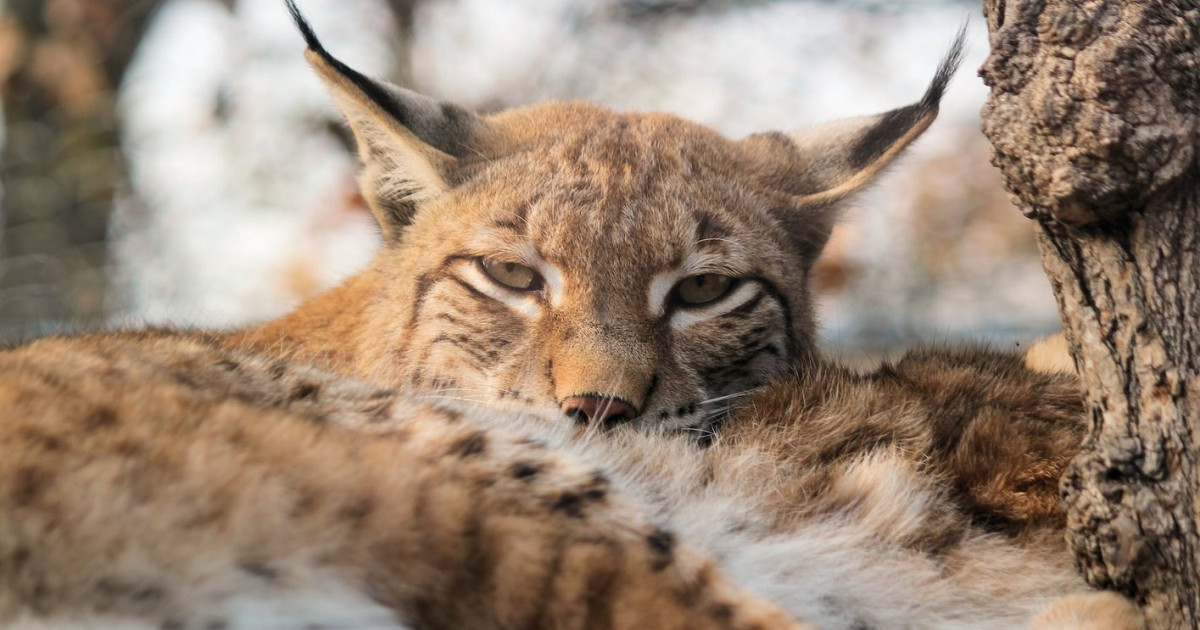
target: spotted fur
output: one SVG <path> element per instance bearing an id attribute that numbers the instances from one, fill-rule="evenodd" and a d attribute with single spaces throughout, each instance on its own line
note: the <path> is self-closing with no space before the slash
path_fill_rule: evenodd
<path id="1" fill-rule="evenodd" d="M 219 337 L 200 333 L 149 331 L 40 341 L 0 355 L 0 626 L 22 628 L 302 628 L 691 627 L 750 628 L 1008 628 L 1023 627 L 1044 607 L 1046 619 L 1102 620 L 1121 600 L 1089 596 L 1062 543 L 1063 514 L 1055 499 L 1057 478 L 1084 431 L 1074 378 L 1030 372 L 1013 356 L 980 350 L 924 350 L 866 375 L 828 366 L 803 371 L 762 389 L 743 403 L 706 447 L 689 434 L 651 432 L 626 424 L 601 433 L 551 415 L 503 413 L 378 388 L 294 362 L 223 348 Z M 1136 628 L 1128 610 L 1117 624 L 1078 627 Z M 1077 627 L 1057 621 L 1039 627 Z"/>

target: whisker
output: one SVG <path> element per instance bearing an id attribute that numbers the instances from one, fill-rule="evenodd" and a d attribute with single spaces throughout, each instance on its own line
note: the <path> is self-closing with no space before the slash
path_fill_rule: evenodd
<path id="1" fill-rule="evenodd" d="M 695 403 L 698 405 L 705 405 L 750 395 L 758 391 L 758 388 L 751 389 L 726 395 L 705 400 Z"/>
<path id="2" fill-rule="evenodd" d="M 736 244 L 734 240 L 718 237 L 708 237 L 697 241 L 693 244 L 698 245 L 709 242 L 723 242 L 732 244 Z"/>
<path id="3" fill-rule="evenodd" d="M 420 394 L 413 397 L 418 400 L 433 400 L 448 401 L 465 402 L 477 404 L 485 404 L 491 402 L 490 400 L 483 398 L 471 398 L 460 396 L 447 396 L 439 394 Z"/>

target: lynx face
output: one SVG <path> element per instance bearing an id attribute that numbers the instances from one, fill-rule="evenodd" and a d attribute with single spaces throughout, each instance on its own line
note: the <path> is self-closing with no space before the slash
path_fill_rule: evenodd
<path id="1" fill-rule="evenodd" d="M 386 247 L 365 276 L 374 296 L 353 329 L 353 371 L 373 382 L 432 390 L 443 396 L 544 411 L 599 425 L 630 421 L 650 427 L 708 431 L 732 398 L 816 357 L 808 275 L 835 221 L 838 202 L 867 183 L 934 119 L 941 94 L 958 58 L 947 58 L 922 102 L 878 116 L 841 121 L 790 134 L 766 133 L 732 141 L 702 126 L 666 114 L 619 113 L 580 103 L 551 103 L 484 116 L 364 77 L 332 57 L 305 27 L 310 62 L 327 83 L 353 128 L 365 166 L 361 184 L 384 233 Z"/>
<path id="2" fill-rule="evenodd" d="M 562 134 L 539 139 L 522 150 L 490 160 L 470 160 L 471 178 L 419 210 L 386 265 L 387 304 L 410 308 L 399 322 L 381 308 L 376 330 L 401 326 L 395 346 L 371 369 L 388 380 L 439 388 L 449 395 L 573 411 L 583 419 L 640 420 L 675 427 L 702 427 L 723 407 L 717 398 L 750 389 L 811 352 L 809 301 L 803 280 L 815 252 L 802 251 L 773 216 L 782 202 L 749 178 L 730 171 L 721 163 L 744 148 L 695 125 L 669 117 L 611 113 L 581 105 L 549 105 L 527 114 L 572 119 Z M 793 151 L 786 139 L 779 139 L 780 150 Z"/>

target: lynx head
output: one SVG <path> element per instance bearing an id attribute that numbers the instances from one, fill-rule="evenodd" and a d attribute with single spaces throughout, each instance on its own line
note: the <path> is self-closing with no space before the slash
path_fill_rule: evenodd
<path id="1" fill-rule="evenodd" d="M 631 420 L 647 426 L 706 431 L 725 406 L 721 400 L 816 358 L 815 325 L 808 278 L 845 199 L 865 186 L 933 121 L 944 89 L 960 58 L 961 34 L 921 102 L 880 115 L 846 120 L 789 133 L 767 132 L 732 141 L 707 128 L 670 115 L 616 112 L 581 103 L 547 103 L 484 116 L 362 75 L 330 55 L 291 6 L 309 48 L 307 56 L 348 119 L 365 166 L 360 181 L 386 241 L 368 273 L 375 295 L 355 334 L 358 375 L 376 382 L 441 390 L 444 395 L 557 413 L 596 424 Z"/>

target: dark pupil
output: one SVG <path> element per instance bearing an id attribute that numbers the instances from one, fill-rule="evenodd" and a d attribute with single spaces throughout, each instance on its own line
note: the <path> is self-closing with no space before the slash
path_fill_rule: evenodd
<path id="1" fill-rule="evenodd" d="M 696 277 L 695 282 L 698 288 L 703 288 L 706 283 L 708 278 L 707 274 Z"/>
<path id="2" fill-rule="evenodd" d="M 506 271 L 510 274 L 514 272 L 516 266 L 515 263 L 505 263 L 505 267 Z"/>

